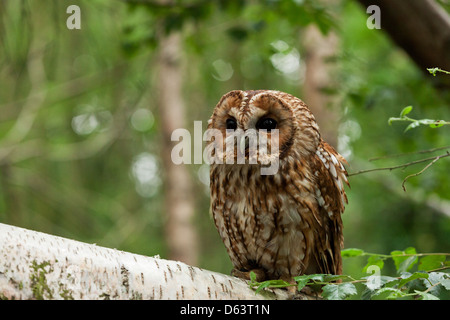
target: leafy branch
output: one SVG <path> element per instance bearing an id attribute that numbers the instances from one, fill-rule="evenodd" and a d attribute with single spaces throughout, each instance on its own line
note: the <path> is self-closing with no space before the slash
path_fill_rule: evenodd
<path id="1" fill-rule="evenodd" d="M 392 122 L 399 121 L 403 121 L 412 122 L 406 127 L 405 132 L 420 125 L 428 125 L 432 128 L 436 128 L 445 125 L 450 125 L 450 122 L 442 120 L 421 119 L 419 120 L 410 118 L 410 117 L 406 116 L 412 111 L 413 107 L 411 106 L 406 106 L 401 112 L 399 117 L 391 117 L 388 122 L 390 126 Z M 426 68 L 434 77 L 438 72 L 443 73 L 450 75 L 450 72 L 436 67 L 437 68 Z"/>
<path id="2" fill-rule="evenodd" d="M 281 280 L 256 281 L 256 275 L 251 273 L 250 287 L 257 293 L 266 288 L 283 288 L 296 286 L 298 291 L 306 287 L 321 291 L 321 295 L 324 299 L 333 300 L 342 300 L 352 298 L 369 300 L 374 299 L 402 299 L 431 300 L 448 299 L 450 295 L 450 274 L 445 272 L 450 269 L 449 253 L 417 253 L 415 249 L 411 247 L 401 251 L 393 251 L 389 254 L 378 254 L 366 252 L 360 249 L 352 248 L 342 251 L 342 258 L 368 257 L 367 262 L 362 271 L 371 275 L 357 279 L 349 275 L 313 274 L 297 276 L 292 279 L 296 282 L 291 283 Z M 397 276 L 390 276 L 380 275 L 387 259 L 393 260 L 397 272 Z"/>
<path id="3" fill-rule="evenodd" d="M 422 125 L 427 125 L 434 129 L 446 125 L 450 125 L 449 121 L 442 120 L 422 119 L 415 119 L 408 117 L 414 107 L 410 106 L 406 106 L 400 113 L 399 117 L 392 117 L 388 119 L 389 126 L 394 122 L 411 122 L 405 129 L 404 132 Z M 404 168 L 416 164 L 430 161 L 421 171 L 409 175 L 403 180 L 402 185 L 403 190 L 406 191 L 405 183 L 409 179 L 420 175 L 442 158 L 450 156 L 449 150 L 446 153 L 438 156 L 418 160 L 399 165 L 388 167 L 377 168 L 362 170 L 349 174 L 349 176 L 356 175 L 369 172 L 385 170 L 392 170 L 400 168 Z M 437 68 L 429 68 L 427 70 L 435 77 L 437 72 L 445 73 L 450 75 L 450 72 Z M 413 153 L 426 153 L 444 149 L 448 149 L 448 147 L 442 147 L 416 152 Z M 397 157 L 402 155 L 395 155 L 393 156 L 388 156 L 371 159 L 371 161 L 389 157 Z"/>
<path id="4" fill-rule="evenodd" d="M 450 75 L 450 72 L 436 67 L 437 68 L 427 68 L 427 69 L 430 73 L 431 74 L 434 76 L 436 76 L 436 73 L 439 72 L 443 73 L 448 74 Z"/>
<path id="5" fill-rule="evenodd" d="M 391 126 L 392 122 L 401 121 L 412 122 L 405 128 L 405 132 L 409 130 L 417 127 L 421 125 L 428 125 L 432 128 L 436 128 L 441 127 L 445 125 L 450 125 L 450 122 L 442 120 L 421 119 L 419 120 L 408 117 L 407 115 L 412 111 L 413 107 L 411 106 L 407 106 L 401 111 L 400 116 L 401 117 L 393 117 L 389 118 L 388 122 Z"/>

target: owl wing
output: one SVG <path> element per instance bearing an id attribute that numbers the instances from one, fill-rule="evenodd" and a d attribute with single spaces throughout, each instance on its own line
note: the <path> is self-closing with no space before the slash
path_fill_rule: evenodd
<path id="1" fill-rule="evenodd" d="M 315 257 L 316 263 L 321 273 L 342 274 L 341 249 L 343 246 L 342 220 L 341 215 L 344 211 L 344 207 L 347 202 L 347 198 L 344 188 L 344 184 L 349 185 L 347 177 L 347 172 L 342 163 L 346 163 L 345 159 L 328 144 L 321 140 L 312 161 L 312 171 L 316 177 L 315 196 L 318 206 L 318 210 L 314 212 L 315 218 L 319 225 L 319 228 L 316 233 L 316 248 Z"/>
<path id="2" fill-rule="evenodd" d="M 319 173 L 317 182 L 320 187 L 319 190 L 324 200 L 323 208 L 327 211 L 329 217 L 333 219 L 343 213 L 345 204 L 348 202 L 344 187 L 344 183 L 350 186 L 346 175 L 348 175 L 343 163 L 347 164 L 347 161 L 327 143 L 321 140 L 316 152 L 313 166 Z"/>

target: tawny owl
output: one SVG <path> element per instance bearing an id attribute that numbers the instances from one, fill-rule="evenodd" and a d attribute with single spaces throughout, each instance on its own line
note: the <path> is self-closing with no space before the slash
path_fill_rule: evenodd
<path id="1" fill-rule="evenodd" d="M 344 183 L 348 184 L 347 173 L 342 163 L 346 160 L 322 139 L 314 116 L 303 101 L 287 93 L 267 90 L 247 91 L 236 90 L 225 94 L 218 103 L 208 124 L 211 133 L 207 148 L 210 153 L 210 176 L 211 210 L 216 227 L 224 243 L 233 265 L 235 275 L 247 277 L 250 271 L 254 271 L 260 279 L 291 279 L 296 275 L 316 273 L 341 274 L 342 270 L 341 248 L 343 244 L 343 227 L 341 218 L 347 198 L 344 189 Z M 250 151 L 249 134 L 243 140 L 231 134 L 236 131 L 258 133 L 258 143 L 264 142 L 268 149 L 263 153 L 258 149 Z M 261 169 L 269 166 L 268 160 L 278 161 L 275 173 L 262 174 Z M 243 151 L 243 160 L 238 160 L 239 150 Z M 271 139 L 276 132 L 278 139 Z"/>

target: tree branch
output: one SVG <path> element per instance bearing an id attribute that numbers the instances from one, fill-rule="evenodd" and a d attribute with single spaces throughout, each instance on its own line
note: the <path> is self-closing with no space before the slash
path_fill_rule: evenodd
<path id="1" fill-rule="evenodd" d="M 8 225 L 0 224 L 0 299 L 152 299 L 288 299 L 288 291 L 281 289 L 266 290 L 261 294 L 256 294 L 244 280 L 191 266 L 180 262 L 161 259 L 157 257 L 148 257 L 80 242 Z M 308 296 L 299 294 L 296 298 L 308 299 Z"/>
<path id="2" fill-rule="evenodd" d="M 450 152 L 448 152 L 444 154 L 439 156 L 431 157 L 414 161 L 399 165 L 388 167 L 384 167 L 368 169 L 357 171 L 358 172 L 349 173 L 348 176 L 352 176 L 365 173 L 377 171 L 388 170 L 392 170 L 401 168 L 405 168 L 412 165 L 429 161 L 433 161 L 433 163 L 438 160 L 442 158 L 444 158 L 450 156 Z M 432 164 L 428 164 L 426 168 L 430 166 Z"/>
<path id="3" fill-rule="evenodd" d="M 380 7 L 381 13 L 381 26 L 395 42 L 399 46 L 404 49 L 420 69 L 427 73 L 426 69 L 432 67 L 438 67 L 446 70 L 450 70 L 450 57 L 448 53 L 450 50 L 450 17 L 444 9 L 434 0 L 412 0 L 404 1 L 382 0 L 357 0 L 366 8 L 371 5 L 376 5 Z M 450 82 L 447 76 L 439 76 L 439 79 L 446 88 L 450 88 Z"/>
<path id="4" fill-rule="evenodd" d="M 406 177 L 404 179 L 402 183 L 402 187 L 405 192 L 406 192 L 405 182 L 406 184 L 406 182 L 409 178 L 417 176 L 421 174 L 425 171 L 436 162 L 440 159 L 447 156 L 450 156 L 450 154 L 447 150 L 447 154 L 445 155 L 438 156 L 420 171 L 416 173 L 409 175 Z"/>
<path id="5" fill-rule="evenodd" d="M 399 157 L 407 156 L 415 154 L 419 154 L 432 153 L 436 151 L 448 149 L 450 149 L 450 146 L 445 146 L 443 147 L 439 147 L 425 150 L 421 150 L 412 152 L 404 153 L 389 155 L 382 156 L 378 157 L 370 158 L 369 160 L 370 162 L 379 160 L 383 159 Z"/>
<path id="6" fill-rule="evenodd" d="M 389 192 L 394 194 L 399 197 L 416 204 L 424 205 L 436 213 L 449 217 L 450 217 L 450 201 L 442 198 L 437 194 L 428 192 L 422 188 L 414 187 L 409 187 L 407 193 L 402 190 L 399 186 L 401 185 L 402 181 L 394 175 L 381 175 L 378 170 L 378 173 L 362 176 L 373 181 L 384 187 Z M 357 160 L 353 159 L 353 163 L 358 163 L 362 166 L 366 166 L 370 165 L 369 163 L 359 159 Z"/>

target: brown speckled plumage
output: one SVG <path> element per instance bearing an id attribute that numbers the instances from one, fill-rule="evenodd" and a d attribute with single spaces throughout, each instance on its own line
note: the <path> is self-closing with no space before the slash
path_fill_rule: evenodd
<path id="1" fill-rule="evenodd" d="M 279 136 L 279 169 L 275 175 L 260 175 L 261 164 L 224 164 L 212 163 L 210 173 L 211 209 L 215 224 L 222 239 L 235 269 L 239 271 L 262 270 L 266 279 L 289 279 L 300 274 L 319 273 L 341 274 L 342 270 L 342 262 L 340 252 L 343 242 L 341 215 L 347 200 L 344 190 L 344 184 L 348 184 L 346 171 L 342 164 L 345 160 L 329 145 L 321 139 L 319 129 L 312 114 L 304 102 L 293 96 L 282 92 L 265 90 L 253 91 L 245 91 L 235 90 L 224 95 L 217 105 L 208 125 L 208 129 L 218 129 L 225 137 L 227 119 L 231 117 L 235 119 L 240 130 L 254 129 L 258 119 L 269 116 L 277 121 Z M 209 147 L 226 142 L 217 138 L 213 142 L 208 142 Z M 237 155 L 224 153 L 219 156 L 223 159 Z"/>

